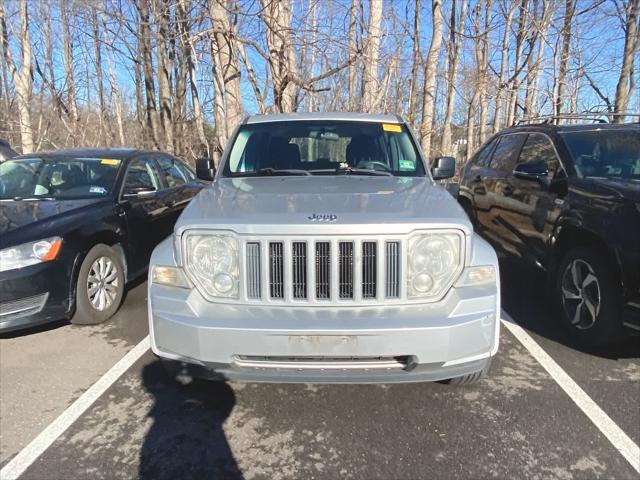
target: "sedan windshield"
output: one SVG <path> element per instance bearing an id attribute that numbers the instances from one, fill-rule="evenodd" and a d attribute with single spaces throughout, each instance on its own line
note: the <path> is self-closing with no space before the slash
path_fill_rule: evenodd
<path id="1" fill-rule="evenodd" d="M 14 159 L 0 164 L 0 200 L 12 199 L 16 200 L 29 199 L 68 199 L 98 197 L 108 195 L 113 188 L 121 161 L 117 159 L 83 158 L 70 157 L 57 157 L 53 158 L 32 158 Z"/>
<path id="2" fill-rule="evenodd" d="M 323 175 L 424 176 L 425 172 L 421 159 L 405 125 L 364 122 L 310 121 L 291 121 L 250 124 L 241 127 L 231 149 L 229 158 L 225 165 L 223 175 L 231 177 L 250 176 Z"/>
<path id="3" fill-rule="evenodd" d="M 561 134 L 571 155 L 579 175 L 590 178 L 615 178 L 625 180 L 640 180 L 640 131 L 636 129 L 623 129 L 619 130 L 601 130 L 566 132 Z"/>

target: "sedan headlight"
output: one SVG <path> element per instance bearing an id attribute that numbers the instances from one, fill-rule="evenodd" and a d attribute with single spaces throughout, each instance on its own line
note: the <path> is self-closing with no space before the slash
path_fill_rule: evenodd
<path id="1" fill-rule="evenodd" d="M 32 265 L 53 260 L 58 256 L 63 240 L 59 237 L 51 237 L 44 239 L 0 250 L 0 272 L 21 268 Z"/>
<path id="2" fill-rule="evenodd" d="M 191 276 L 194 283 L 207 297 L 238 298 L 239 275 L 238 258 L 238 241 L 232 237 L 224 235 L 186 235 L 186 261 L 187 273 Z"/>
<path id="3" fill-rule="evenodd" d="M 446 233 L 434 233 L 415 236 L 409 241 L 407 289 L 409 298 L 429 298 L 441 295 L 444 289 L 449 287 L 454 277 L 458 273 L 461 262 L 461 239 L 459 235 Z"/>

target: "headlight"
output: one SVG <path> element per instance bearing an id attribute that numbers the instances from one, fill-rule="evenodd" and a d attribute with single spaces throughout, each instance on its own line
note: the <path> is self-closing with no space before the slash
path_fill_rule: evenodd
<path id="1" fill-rule="evenodd" d="M 196 285 L 201 288 L 206 295 L 212 297 L 237 298 L 239 281 L 238 252 L 238 243 L 233 237 L 220 235 L 187 235 L 186 240 L 186 261 L 187 271 Z"/>
<path id="2" fill-rule="evenodd" d="M 53 260 L 58 256 L 63 240 L 59 237 L 51 237 L 46 239 L 31 242 L 0 250 L 0 272 L 21 268 L 32 265 Z"/>
<path id="3" fill-rule="evenodd" d="M 419 235 L 409 241 L 407 289 L 409 298 L 428 298 L 440 295 L 449 285 L 460 266 L 461 238 L 458 234 L 438 233 Z"/>
<path id="4" fill-rule="evenodd" d="M 178 267 L 164 266 L 153 266 L 151 278 L 152 283 L 157 284 L 176 287 L 184 288 L 188 289 L 191 288 L 191 284 L 185 275 L 182 269 Z"/>

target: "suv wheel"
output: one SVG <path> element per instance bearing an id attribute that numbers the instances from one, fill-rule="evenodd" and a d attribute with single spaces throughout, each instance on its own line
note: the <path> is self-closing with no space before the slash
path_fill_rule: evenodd
<path id="1" fill-rule="evenodd" d="M 567 253 L 561 262 L 556 274 L 555 288 L 556 302 L 564 325 L 580 342 L 592 345 L 605 344 L 610 343 L 617 338 L 620 322 L 616 274 L 605 261 L 603 257 L 591 249 L 587 248 L 578 248 Z"/>
<path id="2" fill-rule="evenodd" d="M 447 382 L 451 385 L 458 386 L 471 386 L 476 384 L 488 375 L 492 361 L 491 357 L 487 362 L 485 366 L 480 371 L 462 376 L 453 378 L 452 378 Z"/>
<path id="3" fill-rule="evenodd" d="M 70 322 L 77 324 L 89 325 L 101 323 L 113 316 L 118 309 L 123 298 L 125 281 L 124 276 L 124 269 L 121 258 L 115 250 L 104 244 L 98 244 L 89 251 L 82 264 L 78 276 L 76 292 L 76 311 Z"/>

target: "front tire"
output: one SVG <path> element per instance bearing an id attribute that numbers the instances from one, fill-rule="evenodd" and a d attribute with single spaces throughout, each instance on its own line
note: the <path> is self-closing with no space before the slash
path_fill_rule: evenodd
<path id="1" fill-rule="evenodd" d="M 123 299 L 125 283 L 124 268 L 120 255 L 112 248 L 103 244 L 97 244 L 87 254 L 81 265 L 77 281 L 76 294 L 76 311 L 70 323 L 82 325 L 92 325 L 104 322 L 116 313 Z"/>
<path id="2" fill-rule="evenodd" d="M 557 311 L 566 330 L 582 344 L 593 346 L 600 346 L 614 343 L 619 337 L 621 324 L 620 317 L 619 281 L 616 273 L 606 260 L 606 257 L 590 248 L 577 248 L 568 252 L 563 258 L 556 272 L 554 294 Z"/>
<path id="3" fill-rule="evenodd" d="M 479 371 L 469 374 L 458 377 L 453 378 L 448 381 L 448 385 L 459 386 L 471 386 L 477 384 L 481 380 L 486 377 L 489 373 L 490 368 L 492 360 L 491 357 L 487 362 L 485 366 Z"/>

